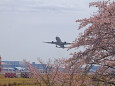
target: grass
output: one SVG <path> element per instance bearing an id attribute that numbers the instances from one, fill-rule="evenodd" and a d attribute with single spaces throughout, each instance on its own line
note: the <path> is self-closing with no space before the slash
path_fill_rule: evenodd
<path id="1" fill-rule="evenodd" d="M 28 78 L 0 78 L 0 86 L 40 86 L 38 85 L 37 85 L 34 79 Z"/>
<path id="2" fill-rule="evenodd" d="M 37 85 L 15 85 L 18 86 L 39 86 Z"/>

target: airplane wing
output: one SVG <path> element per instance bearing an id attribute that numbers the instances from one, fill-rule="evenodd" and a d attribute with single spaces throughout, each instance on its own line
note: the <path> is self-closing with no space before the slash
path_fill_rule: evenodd
<path id="1" fill-rule="evenodd" d="M 55 44 L 57 43 L 55 42 L 51 41 L 53 42 L 45 42 L 43 43 Z"/>
<path id="2" fill-rule="evenodd" d="M 70 43 L 64 42 L 64 45 L 74 44 L 72 43 Z"/>

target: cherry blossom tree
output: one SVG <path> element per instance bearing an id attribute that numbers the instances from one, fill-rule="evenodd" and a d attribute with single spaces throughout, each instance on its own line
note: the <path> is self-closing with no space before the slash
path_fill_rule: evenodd
<path id="1" fill-rule="evenodd" d="M 107 0 L 109 1 L 103 1 L 93 2 L 88 6 L 94 6 L 98 8 L 98 12 L 93 15 L 89 18 L 80 19 L 75 21 L 80 23 L 79 28 L 79 29 L 86 28 L 84 32 L 80 34 L 78 38 L 74 41 L 74 44 L 68 49 L 83 47 L 86 49 L 78 52 L 73 53 L 73 57 L 71 57 L 68 61 L 69 64 L 70 62 L 74 63 L 73 68 L 74 66 L 77 70 L 84 65 L 86 66 L 83 68 L 82 69 L 83 72 L 81 73 L 85 74 L 89 73 L 89 72 L 93 65 L 98 65 L 99 69 L 96 71 L 95 72 L 93 77 L 90 78 L 95 81 L 102 82 L 103 84 L 103 85 L 107 86 L 111 85 L 115 85 L 115 2 L 113 1 Z M 77 69 L 76 67 L 77 65 Z"/>
<path id="2" fill-rule="evenodd" d="M 53 63 L 49 58 L 49 60 L 44 66 L 44 62 L 40 60 L 38 60 L 40 64 L 41 64 L 43 68 L 41 72 L 40 69 L 36 69 L 38 68 L 31 66 L 33 65 L 29 65 L 31 64 L 25 60 L 24 61 L 27 66 L 28 69 L 32 74 L 30 78 L 34 78 L 36 80 L 37 84 L 41 85 L 39 86 L 45 86 L 43 85 L 48 86 L 72 86 L 70 85 L 69 84 L 70 80 L 69 76 L 67 72 L 69 72 L 65 69 L 64 65 L 65 67 L 64 62 L 64 60 L 62 59 L 55 59 Z"/>
<path id="3" fill-rule="evenodd" d="M 44 66 L 43 67 L 42 71 L 31 65 L 30 64 L 28 61 L 24 60 L 25 63 L 28 69 L 31 73 L 30 79 L 31 78 L 35 79 L 36 83 L 40 86 L 45 86 L 43 85 L 48 86 L 83 86 L 87 84 L 87 82 L 88 84 L 90 79 L 85 77 L 86 80 L 82 79 L 82 76 L 79 74 L 80 70 L 79 72 L 75 70 L 77 69 L 73 68 L 71 67 L 73 66 L 67 66 L 69 65 L 65 63 L 67 63 L 66 60 L 62 59 L 55 59 L 54 62 L 50 62 L 52 61 L 50 60 L 44 65 L 43 61 L 40 61 L 39 59 L 40 64 Z M 83 82 L 85 83 L 82 83 Z"/>

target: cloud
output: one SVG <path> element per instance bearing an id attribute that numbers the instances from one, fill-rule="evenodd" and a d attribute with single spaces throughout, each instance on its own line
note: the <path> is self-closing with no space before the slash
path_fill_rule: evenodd
<path id="1" fill-rule="evenodd" d="M 47 10 L 50 11 L 48 10 L 53 11 L 73 11 L 84 10 L 88 8 L 88 2 L 83 1 L 85 0 L 80 0 L 79 2 L 76 0 L 4 0 L 0 2 L 0 11 L 11 12 L 15 12 L 19 11 L 17 12 L 26 11 L 39 11 L 43 10 L 41 11 L 45 10 L 43 11 Z"/>

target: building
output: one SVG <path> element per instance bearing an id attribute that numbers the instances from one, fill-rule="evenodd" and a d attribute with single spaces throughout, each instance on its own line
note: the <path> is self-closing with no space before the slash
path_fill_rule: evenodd
<path id="1" fill-rule="evenodd" d="M 25 67 L 25 63 L 21 61 L 2 61 L 2 66 L 1 64 L 2 68 L 10 68 L 21 67 Z"/>
<path id="2" fill-rule="evenodd" d="M 1 61 L 1 64 L 2 72 L 10 71 L 11 72 L 20 70 L 18 71 L 27 71 L 27 68 L 24 62 L 22 61 Z M 34 62 L 33 61 L 31 65 L 35 67 L 40 70 L 44 70 L 46 66 L 46 64 L 37 64 Z"/>

